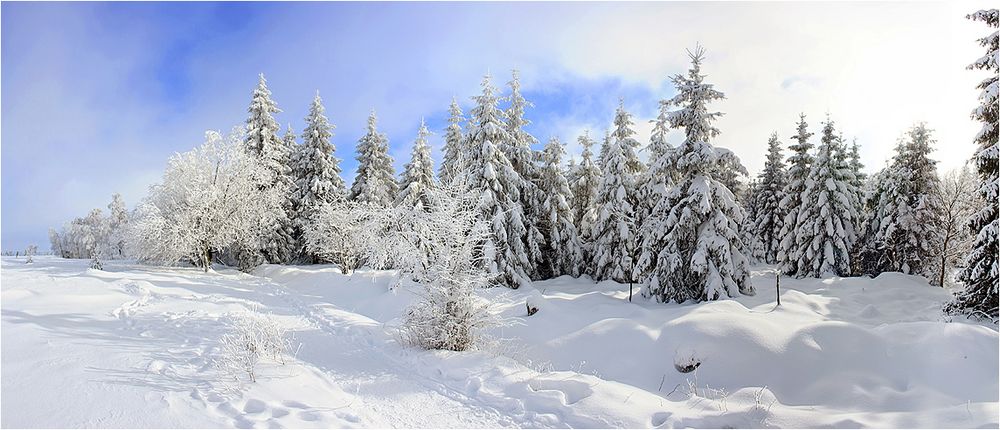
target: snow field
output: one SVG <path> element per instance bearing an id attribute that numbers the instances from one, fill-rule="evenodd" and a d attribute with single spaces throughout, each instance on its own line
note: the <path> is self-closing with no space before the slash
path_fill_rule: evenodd
<path id="1" fill-rule="evenodd" d="M 332 266 L 263 266 L 250 275 L 219 268 L 206 274 L 194 268 L 157 268 L 110 262 L 104 271 L 86 269 L 88 261 L 37 257 L 34 265 L 9 257 L 2 261 L 2 427 L 24 427 L 615 427 L 998 427 L 998 339 L 996 327 L 957 320 L 948 324 L 938 309 L 951 294 L 917 277 L 886 273 L 875 279 L 841 278 L 802 280 L 782 278 L 782 307 L 774 307 L 773 270 L 758 266 L 752 275 L 758 295 L 695 305 L 657 304 L 637 295 L 627 303 L 628 285 L 562 277 L 513 290 L 495 289 L 480 292 L 508 324 L 489 333 L 494 342 L 477 352 L 425 351 L 400 345 L 397 329 L 402 313 L 418 296 L 420 285 L 397 281 L 393 272 L 361 270 L 348 277 Z M 257 384 L 236 384 L 212 366 L 229 319 L 256 303 L 292 332 L 292 355 L 284 365 L 268 362 L 260 366 Z M 700 363 L 692 373 L 679 373 L 674 364 Z M 525 305 L 528 298 L 540 311 L 528 318 Z"/>

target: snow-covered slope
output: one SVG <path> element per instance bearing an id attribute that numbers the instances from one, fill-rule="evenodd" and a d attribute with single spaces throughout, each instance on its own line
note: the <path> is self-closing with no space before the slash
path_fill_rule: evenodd
<path id="1" fill-rule="evenodd" d="M 264 266 L 251 276 L 223 268 L 206 274 L 189 268 L 156 268 L 111 262 L 101 271 L 86 269 L 87 262 L 40 257 L 31 266 L 16 258 L 2 259 L 2 427 L 803 427 L 998 427 L 998 337 L 996 327 L 961 321 L 946 323 L 938 308 L 950 294 L 915 277 L 887 273 L 875 279 L 782 280 L 781 307 L 774 306 L 773 272 L 762 266 L 753 274 L 758 296 L 696 305 L 662 305 L 637 296 L 628 304 L 628 286 L 565 277 L 516 290 L 496 289 L 482 292 L 509 324 L 490 333 L 497 342 L 480 352 L 427 352 L 399 345 L 395 329 L 402 311 L 419 295 L 419 285 L 397 282 L 392 272 L 359 271 L 347 277 L 331 266 Z M 273 315 L 292 332 L 297 353 L 283 365 L 264 364 L 257 382 L 238 389 L 212 365 L 229 316 L 254 304 Z M 530 299 L 540 312 L 526 317 L 525 301 Z M 676 367 L 700 362 L 695 371 L 681 374 Z"/>

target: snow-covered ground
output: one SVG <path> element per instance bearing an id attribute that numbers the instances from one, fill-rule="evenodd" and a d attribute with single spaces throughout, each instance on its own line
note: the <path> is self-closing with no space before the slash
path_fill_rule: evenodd
<path id="1" fill-rule="evenodd" d="M 2 261 L 2 427 L 864 427 L 998 427 L 998 328 L 959 320 L 947 323 L 938 309 L 950 294 L 915 277 L 887 273 L 875 279 L 835 278 L 816 280 L 781 279 L 781 306 L 776 309 L 773 272 L 765 266 L 753 272 L 759 295 L 696 305 L 663 305 L 639 298 L 628 304 L 628 286 L 565 277 L 514 291 L 499 289 L 483 291 L 508 323 L 490 333 L 496 342 L 481 352 L 428 352 L 400 345 L 396 329 L 403 311 L 417 296 L 420 287 L 406 282 L 395 288 L 393 272 L 362 271 L 346 277 L 333 266 L 264 266 L 251 276 L 224 268 L 205 274 L 194 268 L 160 268 L 111 262 L 101 271 L 87 269 L 88 262 L 38 256 L 31 265 L 7 256 Z M 290 329 L 296 351 L 284 364 L 263 364 L 257 382 L 238 388 L 213 365 L 228 319 L 256 303 Z M 694 372 L 680 374 L 674 364 L 701 363 Z M 541 310 L 526 317 L 525 300 L 530 298 Z"/>

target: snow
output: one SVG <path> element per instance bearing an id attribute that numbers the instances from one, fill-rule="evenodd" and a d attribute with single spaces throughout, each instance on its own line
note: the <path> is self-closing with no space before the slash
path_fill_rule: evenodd
<path id="1" fill-rule="evenodd" d="M 939 310 L 952 293 L 915 276 L 887 272 L 876 278 L 781 279 L 781 307 L 775 307 L 774 267 L 754 266 L 753 277 L 758 295 L 692 305 L 661 304 L 635 295 L 629 304 L 627 285 L 565 276 L 512 289 L 496 288 L 479 292 L 507 324 L 488 333 L 495 341 L 474 352 L 425 351 L 400 345 L 397 331 L 403 311 L 421 296 L 421 286 L 397 279 L 396 272 L 361 269 L 348 276 L 332 265 L 292 266 L 265 265 L 248 275 L 219 266 L 205 274 L 198 268 L 159 268 L 109 260 L 102 270 L 88 269 L 88 261 L 36 256 L 34 265 L 9 256 L 2 259 L 2 427 L 779 427 L 998 427 L 998 339 L 997 326 L 944 317 Z M 259 368 L 258 383 L 237 385 L 213 367 L 228 320 L 256 304 L 289 330 L 294 353 L 284 364 L 266 363 Z M 543 303 L 539 312 L 526 317 L 525 302 Z M 678 369 L 699 363 L 692 372 L 680 373 Z"/>

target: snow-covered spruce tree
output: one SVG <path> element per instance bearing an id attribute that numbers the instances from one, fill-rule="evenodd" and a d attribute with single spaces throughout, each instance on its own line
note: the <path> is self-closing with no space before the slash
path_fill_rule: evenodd
<path id="1" fill-rule="evenodd" d="M 1000 24 L 1000 12 L 995 8 L 970 14 L 968 18 L 984 22 L 995 31 L 978 41 L 987 50 L 986 55 L 970 65 L 969 69 L 986 70 L 990 75 L 976 87 L 982 91 L 979 97 L 981 105 L 972 112 L 972 119 L 982 122 L 983 126 L 975 138 L 978 148 L 973 158 L 981 182 L 979 194 L 986 203 L 970 222 L 970 228 L 977 237 L 964 267 L 958 277 L 967 287 L 956 295 L 955 299 L 945 305 L 944 310 L 951 314 L 962 314 L 977 318 L 998 320 L 998 285 L 1000 281 L 1000 269 L 998 261 L 1000 234 L 997 201 L 1000 194 L 1000 179 L 998 175 L 998 105 L 998 72 L 998 48 L 999 42 L 997 29 Z"/>
<path id="2" fill-rule="evenodd" d="M 434 177 L 433 163 L 430 152 L 430 148 L 427 143 L 427 137 L 431 134 L 422 120 L 412 149 L 410 162 L 406 163 L 400 181 L 399 192 L 396 199 L 396 206 L 403 206 L 420 210 L 428 211 L 432 203 L 428 191 L 437 186 Z"/>
<path id="3" fill-rule="evenodd" d="M 423 120 L 416 137 L 409 162 L 405 164 L 400 181 L 400 190 L 394 206 L 404 211 L 421 212 L 429 212 L 434 204 L 432 192 L 438 185 L 434 178 L 433 164 L 426 138 L 430 134 Z M 410 232 L 415 234 L 416 255 L 409 257 L 419 260 L 415 262 L 401 262 L 401 266 L 409 263 L 424 267 L 429 264 L 432 242 L 423 238 L 421 232 L 425 231 L 430 227 L 420 223 L 423 218 L 410 214 L 404 213 L 399 218 L 399 229 L 405 232 Z"/>
<path id="4" fill-rule="evenodd" d="M 581 273 L 593 274 L 592 258 L 593 252 L 591 233 L 597 218 L 597 195 L 603 176 L 593 157 L 592 147 L 596 143 L 589 137 L 589 130 L 577 139 L 583 148 L 581 162 L 577 168 L 578 172 L 576 180 L 570 185 L 573 196 L 574 225 L 576 225 L 579 234 L 584 256 L 584 264 L 581 269 Z"/>
<path id="5" fill-rule="evenodd" d="M 796 252 L 798 259 L 794 276 L 799 277 L 819 277 L 827 275 L 847 276 L 850 272 L 850 252 L 857 236 L 855 228 L 856 212 L 856 195 L 850 185 L 853 176 L 846 161 L 846 154 L 841 141 L 836 135 L 833 121 L 828 118 L 824 125 L 820 145 L 817 150 L 817 156 L 810 170 L 797 219 Z"/>
<path id="6" fill-rule="evenodd" d="M 450 185 L 459 174 L 465 170 L 463 163 L 463 154 L 464 150 L 463 143 L 463 135 L 461 123 L 464 119 L 460 108 L 456 100 L 453 97 L 449 110 L 448 126 L 445 131 L 444 155 L 440 166 L 438 175 L 440 182 L 444 185 Z"/>
<path id="7" fill-rule="evenodd" d="M 283 216 L 281 203 L 286 199 L 279 188 L 272 186 L 274 172 L 245 148 L 243 129 L 237 128 L 224 139 L 218 132 L 206 132 L 206 142 L 194 150 L 171 157 L 161 183 L 152 187 L 149 195 L 139 207 L 130 227 L 128 246 L 131 254 L 141 261 L 171 264 L 186 259 L 207 271 L 218 253 L 228 249 L 248 249 L 272 233 L 275 222 Z"/>
<path id="8" fill-rule="evenodd" d="M 282 141 L 289 154 L 290 169 L 294 176 L 294 157 L 298 146 L 297 141 L 297 136 L 292 128 L 291 124 L 287 124 L 285 132 L 282 137 Z"/>
<path id="9" fill-rule="evenodd" d="M 522 284 L 530 282 L 528 271 L 531 267 L 529 253 L 525 244 L 527 229 L 523 208 L 519 203 L 521 190 L 525 188 L 524 180 L 513 168 L 500 146 L 512 140 L 503 122 L 503 112 L 499 110 L 496 90 L 487 74 L 482 81 L 482 94 L 472 98 L 477 103 L 471 112 L 470 125 L 465 139 L 467 169 L 461 176 L 463 185 L 471 191 L 478 193 L 477 214 L 489 227 L 490 234 L 476 249 L 483 257 L 476 259 L 484 264 L 488 272 L 496 274 L 497 283 L 516 289 Z"/>
<path id="10" fill-rule="evenodd" d="M 575 180 L 570 184 L 573 197 L 572 204 L 574 215 L 574 223 L 582 233 L 584 232 L 583 221 L 586 214 L 595 208 L 596 197 L 602 176 L 601 171 L 594 161 L 592 148 L 596 144 L 589 135 L 589 131 L 578 137 L 578 142 L 582 148 L 581 160 L 576 169 Z"/>
<path id="11" fill-rule="evenodd" d="M 274 263 L 284 263 L 290 261 L 294 247 L 293 202 L 291 191 L 294 185 L 290 165 L 291 149 L 278 135 L 279 125 L 272 115 L 281 111 L 272 99 L 263 74 L 260 74 L 258 86 L 253 90 L 246 127 L 245 145 L 249 153 L 258 158 L 263 167 L 271 171 L 272 183 L 263 185 L 262 188 L 277 188 L 277 193 L 286 197 L 280 204 L 281 212 L 278 217 L 271 225 L 273 232 L 263 237 L 260 244 L 246 244 L 250 247 L 234 249 L 232 253 L 238 266 L 244 270 L 254 267 L 263 261 Z"/>
<path id="12" fill-rule="evenodd" d="M 638 218 L 640 222 L 648 217 L 655 205 L 679 179 L 671 166 L 656 163 L 657 160 L 665 161 L 670 158 L 665 155 L 675 149 L 667 141 L 667 135 L 670 129 L 669 118 L 669 105 L 665 100 L 659 103 L 660 108 L 658 116 L 655 120 L 651 121 L 654 125 L 651 135 L 650 143 L 647 148 L 649 159 L 649 167 L 639 175 L 637 204 Z"/>
<path id="13" fill-rule="evenodd" d="M 645 164 L 639 159 L 636 151 L 640 148 L 640 143 L 635 139 L 636 134 L 632 114 L 625 110 L 624 105 L 624 99 L 620 98 L 613 123 L 614 127 L 610 136 L 612 140 L 620 141 L 625 145 L 622 149 L 627 162 L 627 168 L 635 175 L 641 174 L 646 168 Z"/>
<path id="14" fill-rule="evenodd" d="M 897 271 L 909 274 L 923 275 L 934 282 L 936 270 L 934 253 L 939 247 L 941 227 L 942 209 L 938 194 L 939 180 L 934 161 L 929 158 L 933 141 L 930 130 L 922 123 L 911 128 L 896 149 L 897 153 L 889 167 L 889 171 L 873 216 L 878 218 L 871 221 L 875 234 L 871 241 L 880 262 L 864 263 L 864 267 L 878 271 L 869 270 L 868 274 L 874 276 L 884 271 Z"/>
<path id="15" fill-rule="evenodd" d="M 510 140 L 500 147 L 504 152 L 515 172 L 523 179 L 519 196 L 519 204 L 524 212 L 526 233 L 524 239 L 529 264 L 525 269 L 534 279 L 543 279 L 546 275 L 538 271 L 543 258 L 542 250 L 546 241 L 541 232 L 540 227 L 544 215 L 541 209 L 541 203 L 544 198 L 539 191 L 539 183 L 541 175 L 541 156 L 530 147 L 538 141 L 524 129 L 531 123 L 524 117 L 525 109 L 534 106 L 524 98 L 520 90 L 519 71 L 513 70 L 511 79 L 508 83 L 511 93 L 506 99 L 509 103 L 509 107 L 504 113 L 506 120 L 506 126 Z"/>
<path id="16" fill-rule="evenodd" d="M 543 254 L 542 266 L 538 269 L 542 276 L 549 278 L 563 275 L 578 276 L 583 265 L 583 254 L 577 229 L 573 221 L 573 211 L 569 203 L 572 198 L 572 193 L 569 185 L 562 172 L 561 161 L 565 151 L 561 142 L 556 138 L 551 138 L 542 153 L 544 161 L 539 186 L 543 198 L 541 206 L 542 215 L 540 229 L 546 240 L 542 250 Z"/>
<path id="17" fill-rule="evenodd" d="M 563 174 L 568 184 L 570 184 L 572 190 L 572 184 L 574 184 L 578 178 L 580 173 L 575 159 L 571 155 L 567 161 L 566 166 L 563 170 Z M 573 207 L 571 199 L 570 204 L 571 208 Z"/>
<path id="18" fill-rule="evenodd" d="M 678 74 L 671 78 L 679 93 L 668 103 L 681 108 L 669 114 L 671 126 L 684 129 L 685 139 L 677 149 L 664 155 L 657 163 L 675 169 L 681 179 L 656 205 L 650 217 L 642 226 L 642 250 L 637 271 L 645 275 L 646 293 L 662 302 L 676 302 L 713 300 L 745 294 L 751 295 L 755 292 L 750 280 L 749 263 L 739 229 L 745 215 L 733 194 L 715 175 L 723 165 L 742 166 L 731 151 L 714 147 L 708 142 L 721 132 L 711 124 L 723 113 L 708 111 L 707 103 L 724 98 L 724 94 L 705 82 L 701 67 L 705 52 L 700 46 L 689 54 L 693 65 L 686 76 Z"/>
<path id="19" fill-rule="evenodd" d="M 380 206 L 387 207 L 392 205 L 398 191 L 398 187 L 392 165 L 393 161 L 388 153 L 388 138 L 383 134 L 378 132 L 376 124 L 377 120 L 374 109 L 369 116 L 367 126 L 367 133 L 358 141 L 356 158 L 358 162 L 357 173 L 350 190 L 349 199 L 356 202 L 370 203 Z"/>
<path id="20" fill-rule="evenodd" d="M 759 180 L 756 185 L 753 202 L 755 206 L 754 217 L 750 222 L 752 236 L 755 242 L 751 247 L 754 253 L 755 257 L 769 264 L 776 264 L 780 247 L 780 234 L 784 219 L 780 204 L 785 196 L 785 188 L 787 184 L 785 173 L 785 167 L 781 152 L 782 148 L 776 132 L 771 135 L 768 144 L 768 154 L 763 171 L 758 176 Z"/>
<path id="21" fill-rule="evenodd" d="M 623 283 L 635 282 L 633 275 L 637 248 L 635 209 L 635 180 L 637 172 L 629 167 L 629 157 L 625 154 L 630 148 L 627 141 L 620 139 L 613 139 L 607 147 L 604 172 L 595 203 L 595 218 L 588 235 L 592 240 L 590 245 L 592 274 L 596 280 L 612 280 Z"/>
<path id="22" fill-rule="evenodd" d="M 346 186 L 341 176 L 340 160 L 334 156 L 335 147 L 331 141 L 335 126 L 331 124 L 325 115 L 322 100 L 317 92 L 311 105 L 309 113 L 305 119 L 306 127 L 303 133 L 303 143 L 297 147 L 293 155 L 292 163 L 295 180 L 294 198 L 295 202 L 295 224 L 300 237 L 303 233 L 306 226 L 321 207 L 346 199 Z M 299 240 L 301 258 L 314 262 L 320 262 L 318 255 L 305 253 L 304 244 Z"/>
<path id="23" fill-rule="evenodd" d="M 803 112 L 797 126 L 797 133 L 793 138 L 796 142 L 788 147 L 793 152 L 788 161 L 787 183 L 784 190 L 784 196 L 779 203 L 779 208 L 784 217 L 779 235 L 780 243 L 777 258 L 780 270 L 784 273 L 790 275 L 798 272 L 799 250 L 797 243 L 797 234 L 801 226 L 798 224 L 799 214 L 803 206 L 802 196 L 805 191 L 810 170 L 814 160 L 810 151 L 813 146 L 808 139 L 814 134 L 809 131 Z"/>
<path id="24" fill-rule="evenodd" d="M 606 129 L 605 134 L 600 147 L 599 155 L 597 160 L 597 164 L 600 170 L 603 172 L 605 168 L 605 162 L 611 143 L 612 145 L 611 133 L 610 129 Z"/>

